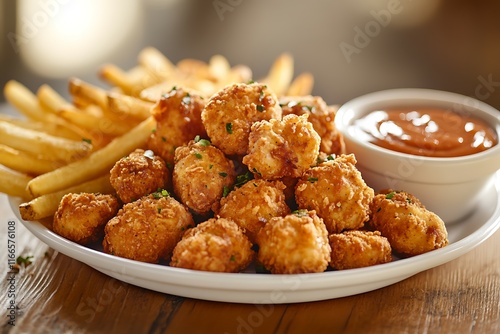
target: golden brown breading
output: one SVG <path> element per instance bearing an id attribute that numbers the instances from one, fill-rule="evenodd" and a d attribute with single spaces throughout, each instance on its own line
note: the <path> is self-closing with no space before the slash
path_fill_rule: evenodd
<path id="1" fill-rule="evenodd" d="M 389 189 L 381 192 L 375 196 L 371 205 L 371 209 L 372 213 L 370 223 L 373 227 L 381 232 L 389 241 L 393 250 L 404 256 L 412 256 L 417 255 L 443 247 L 448 244 L 448 234 L 444 223 L 438 215 L 426 209 L 424 205 L 414 196 L 406 192 L 394 191 Z"/>
<path id="2" fill-rule="evenodd" d="M 119 206 L 119 202 L 113 195 L 105 194 L 81 193 L 69 193 L 63 197 L 54 216 L 53 223 L 53 231 L 59 235 L 74 242 L 84 245 L 100 240 L 104 233 L 104 225 L 118 212 Z"/>
<path id="3" fill-rule="evenodd" d="M 220 201 L 220 207 L 217 213 L 220 217 L 231 219 L 244 229 L 245 233 L 253 244 L 254 243 L 258 232 L 267 222 L 270 219 L 277 216 L 284 216 L 290 213 L 290 208 L 286 205 L 284 192 L 285 186 L 281 181 L 267 181 L 260 179 L 255 179 L 249 181 L 240 187 L 235 189 Z"/>
<path id="4" fill-rule="evenodd" d="M 228 155 L 242 155 L 247 153 L 248 141 L 251 125 L 255 122 L 262 120 L 281 119 L 282 112 L 275 94 L 265 85 L 257 83 L 247 84 L 240 83 L 230 85 L 220 90 L 210 98 L 202 113 L 202 121 L 205 128 L 212 143 Z"/>
<path id="5" fill-rule="evenodd" d="M 137 148 L 134 152 L 116 162 L 110 172 L 110 183 L 123 203 L 128 203 L 134 201 L 143 196 L 151 193 L 159 189 L 168 188 L 170 181 L 170 174 L 163 159 L 150 150 L 145 151 Z"/>
<path id="6" fill-rule="evenodd" d="M 175 87 L 168 93 L 163 95 L 151 110 L 153 116 L 157 122 L 157 127 L 148 140 L 147 147 L 155 152 L 159 155 L 169 164 L 173 164 L 175 148 L 184 144 L 193 139 L 197 134 L 203 137 L 207 136 L 201 120 L 201 113 L 205 105 L 205 100 L 196 93 L 184 89 L 179 87 Z"/>
<path id="7" fill-rule="evenodd" d="M 332 268 L 339 270 L 366 267 L 378 264 L 382 264 L 392 261 L 391 246 L 387 239 L 381 235 L 378 231 L 373 232 L 369 231 L 352 230 L 337 234 L 331 234 L 329 237 L 330 245 L 332 250 L 330 264 Z"/>
<path id="8" fill-rule="evenodd" d="M 225 188 L 229 188 L 234 184 L 236 176 L 233 162 L 225 157 L 223 153 L 216 147 L 210 144 L 209 140 L 203 139 L 197 142 L 192 141 L 187 145 L 182 146 L 176 149 L 175 156 L 175 161 L 173 173 L 173 183 L 174 191 L 178 198 L 194 212 L 200 215 L 205 215 L 209 213 L 213 205 L 221 199 Z"/>
<path id="9" fill-rule="evenodd" d="M 354 155 L 350 154 L 348 155 L 341 155 L 332 160 L 320 163 L 318 166 L 310 168 L 300 179 L 296 186 L 295 193 L 296 200 L 298 207 L 302 209 L 315 210 L 319 216 L 323 219 L 329 233 L 339 233 L 347 229 L 360 229 L 369 218 L 369 207 L 374 195 L 373 189 L 367 186 L 360 173 L 355 166 L 356 160 Z"/>
<path id="10" fill-rule="evenodd" d="M 318 96 L 306 95 L 308 96 L 286 96 L 280 98 L 280 103 L 283 112 L 283 116 L 290 114 L 300 115 L 307 114 L 309 115 L 308 121 L 312 123 L 314 128 L 321 138 L 320 149 L 323 152 L 327 154 L 337 154 L 335 155 L 345 154 L 345 144 L 342 134 L 336 129 L 334 121 L 337 109 L 335 106 L 328 106 L 322 98 Z"/>
<path id="11" fill-rule="evenodd" d="M 299 177 L 315 162 L 319 152 L 320 137 L 313 128 L 312 124 L 307 121 L 308 115 L 299 116 L 291 114 L 286 116 L 281 120 L 260 121 L 253 124 L 250 133 L 248 154 L 242 158 L 243 163 L 247 165 L 250 170 L 264 179 L 273 180 L 279 179 L 286 176 Z"/>
<path id="12" fill-rule="evenodd" d="M 262 228 L 257 236 L 257 242 L 259 246 L 259 250 L 257 256 L 258 261 L 268 270 L 274 274 L 290 274 L 320 272 L 325 271 L 330 260 L 330 255 L 331 249 L 328 240 L 328 233 L 322 220 L 314 211 L 298 210 L 284 217 L 276 217 L 271 219 Z"/>
<path id="13" fill-rule="evenodd" d="M 163 191 L 142 198 L 134 202 L 126 204 L 105 226 L 105 236 L 103 242 L 104 252 L 114 255 L 143 262 L 156 263 L 163 259 L 169 259 L 176 244 L 181 240 L 182 236 L 187 229 L 194 226 L 193 218 L 186 207 L 173 198 L 168 196 L 167 192 Z"/>
<path id="14" fill-rule="evenodd" d="M 223 218 L 212 218 L 187 231 L 180 242 L 175 247 L 170 265 L 176 267 L 198 270 L 217 272 L 238 272 L 243 270 L 254 260 L 254 253 L 251 243 L 237 224 L 231 220 Z"/>

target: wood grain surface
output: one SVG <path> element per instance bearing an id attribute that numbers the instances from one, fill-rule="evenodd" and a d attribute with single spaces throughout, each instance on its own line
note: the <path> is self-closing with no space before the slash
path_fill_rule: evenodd
<path id="1" fill-rule="evenodd" d="M 260 305 L 211 302 L 168 295 L 130 285 L 109 277 L 50 248 L 34 237 L 15 217 L 4 196 L 0 196 L 1 271 L 2 275 L 0 301 L 2 312 L 1 333 L 21 333 L 500 333 L 500 231 L 465 255 L 445 264 L 418 274 L 396 284 L 374 291 L 344 298 L 316 302 L 276 305 Z M 8 221 L 15 222 L 16 255 L 33 256 L 33 263 L 13 275 L 8 265 Z M 15 285 L 15 320 L 10 319 L 12 299 L 8 292 Z"/>

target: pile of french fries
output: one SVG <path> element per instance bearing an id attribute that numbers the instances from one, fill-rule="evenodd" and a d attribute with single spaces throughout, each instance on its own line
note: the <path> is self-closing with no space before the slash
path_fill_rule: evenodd
<path id="1" fill-rule="evenodd" d="M 174 64 L 156 48 L 148 47 L 139 52 L 137 65 L 129 70 L 123 70 L 112 64 L 104 65 L 98 74 L 109 87 L 104 89 L 75 78 L 69 79 L 69 93 L 71 101 L 67 100 L 48 85 L 43 85 L 34 93 L 19 82 L 9 81 L 4 88 L 4 94 L 7 100 L 23 117 L 11 117 L 0 115 L 0 192 L 24 199 L 19 208 L 23 220 L 38 220 L 53 216 L 63 196 L 68 193 L 89 192 L 113 193 L 109 180 L 109 172 L 115 162 L 139 147 L 143 147 L 157 124 L 149 111 L 161 97 L 175 86 L 193 90 L 207 98 L 225 86 L 237 82 L 248 82 L 253 79 L 251 69 L 243 65 L 231 66 L 226 58 L 216 54 L 207 62 L 194 59 L 184 59 Z M 266 84 L 279 96 L 303 96 L 311 93 L 314 79 L 310 73 L 303 73 L 294 78 L 293 59 L 289 54 L 282 54 L 275 60 L 266 76 L 258 81 Z"/>

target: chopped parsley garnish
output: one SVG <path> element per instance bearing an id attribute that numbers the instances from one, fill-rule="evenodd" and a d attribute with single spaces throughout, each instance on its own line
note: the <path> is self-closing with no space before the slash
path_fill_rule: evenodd
<path id="1" fill-rule="evenodd" d="M 223 192 L 222 196 L 225 197 L 230 193 L 232 189 L 230 187 L 224 186 L 223 188 Z"/>
<path id="2" fill-rule="evenodd" d="M 219 175 L 223 177 L 227 177 L 229 175 L 225 172 L 219 172 Z"/>
<path id="3" fill-rule="evenodd" d="M 254 84 L 256 82 L 253 80 L 249 80 L 247 84 L 250 85 L 250 84 Z"/>
<path id="4" fill-rule="evenodd" d="M 194 139 L 195 144 L 196 143 L 200 143 L 199 144 L 205 147 L 207 147 L 211 145 L 211 142 L 209 140 L 201 138 L 198 134 Z"/>
<path id="5" fill-rule="evenodd" d="M 262 175 L 255 167 L 252 169 L 253 173 L 260 175 L 258 176 L 262 176 Z"/>
<path id="6" fill-rule="evenodd" d="M 392 199 L 396 193 L 394 192 L 389 192 L 391 193 L 386 194 L 385 198 L 388 199 Z"/>
<path id="7" fill-rule="evenodd" d="M 230 261 L 233 262 L 236 260 L 234 255 L 231 255 L 230 257 Z"/>
<path id="8" fill-rule="evenodd" d="M 143 155 L 145 155 L 143 156 L 150 159 L 154 159 L 154 152 L 151 150 L 146 150 Z"/>
<path id="9" fill-rule="evenodd" d="M 157 191 L 152 193 L 151 195 L 156 199 L 158 199 L 164 197 L 169 197 L 170 195 L 168 191 L 164 189 L 158 189 Z"/>
<path id="10" fill-rule="evenodd" d="M 16 260 L 16 264 L 22 266 L 20 265 L 24 265 L 24 267 L 26 267 L 33 263 L 32 262 L 31 259 L 35 257 L 33 256 L 28 256 L 24 257 L 22 256 L 18 256 Z"/>
<path id="11" fill-rule="evenodd" d="M 226 123 L 226 129 L 227 133 L 232 134 L 233 132 L 232 123 Z"/>
<path id="12" fill-rule="evenodd" d="M 235 187 L 240 187 L 250 180 L 253 179 L 253 175 L 249 172 L 245 172 L 247 173 L 239 175 L 236 178 Z"/>
<path id="13" fill-rule="evenodd" d="M 83 141 L 89 144 L 93 144 L 92 143 L 91 139 L 87 138 L 82 138 L 82 142 Z"/>
<path id="14" fill-rule="evenodd" d="M 153 129 L 152 130 L 151 132 L 154 133 L 152 134 L 156 133 L 157 129 L 155 128 Z"/>
<path id="15" fill-rule="evenodd" d="M 194 153 L 194 154 L 197 159 L 202 159 L 202 154 L 201 154 L 197 152 Z"/>
<path id="16" fill-rule="evenodd" d="M 157 209 L 158 214 L 160 214 L 162 210 L 161 206 L 160 208 L 159 206 Z"/>
<path id="17" fill-rule="evenodd" d="M 256 106 L 257 111 L 261 112 L 265 111 L 265 107 L 263 105 L 259 104 Z"/>
<path id="18" fill-rule="evenodd" d="M 165 142 L 167 141 L 166 137 L 162 136 L 161 139 L 164 143 Z"/>
<path id="19" fill-rule="evenodd" d="M 318 178 L 316 177 L 310 177 L 306 180 L 312 183 L 317 182 L 318 180 Z"/>

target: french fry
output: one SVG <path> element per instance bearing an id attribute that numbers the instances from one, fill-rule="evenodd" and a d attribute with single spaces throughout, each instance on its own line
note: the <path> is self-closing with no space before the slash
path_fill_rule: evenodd
<path id="1" fill-rule="evenodd" d="M 13 125 L 7 122 L 0 122 L 0 143 L 12 147 L 12 148 L 29 152 L 44 158 L 64 161 L 68 162 L 77 160 L 88 154 L 92 148 L 89 144 L 83 141 L 75 141 L 49 135 L 43 132 L 36 131 L 27 129 Z"/>
<path id="2" fill-rule="evenodd" d="M 175 69 L 175 65 L 157 49 L 152 47 L 147 47 L 142 50 L 139 54 L 138 58 L 139 64 L 148 70 L 153 75 L 157 76 L 161 80 L 166 79 L 174 73 Z"/>
<path id="3" fill-rule="evenodd" d="M 34 120 L 45 122 L 56 122 L 56 117 L 42 109 L 39 104 L 37 97 L 26 87 L 20 83 L 14 80 L 9 80 L 6 84 L 4 88 L 4 94 L 8 102 L 16 108 L 19 112 L 23 114 L 28 118 Z"/>
<path id="4" fill-rule="evenodd" d="M 23 151 L 16 150 L 10 147 L 0 144 L 0 164 L 19 172 L 30 175 L 34 175 L 34 176 L 46 173 L 62 166 L 64 163 L 49 160 L 41 159 L 36 156 L 32 154 L 27 153 Z"/>
<path id="5" fill-rule="evenodd" d="M 294 68 L 293 63 L 293 58 L 289 54 L 285 53 L 277 58 L 273 64 L 267 76 L 260 81 L 266 84 L 275 92 L 277 96 L 281 96 L 285 94 L 292 80 Z"/>
<path id="6" fill-rule="evenodd" d="M 218 81 L 223 80 L 229 75 L 231 68 L 229 62 L 224 56 L 220 55 L 215 55 L 210 58 L 208 66 L 209 66 L 209 71 L 210 75 L 214 80 Z"/>
<path id="7" fill-rule="evenodd" d="M 104 174 L 112 168 L 116 161 L 125 156 L 137 148 L 143 146 L 153 130 L 157 126 L 153 117 L 150 117 L 139 124 L 129 132 L 120 137 L 115 138 L 110 143 L 99 150 L 95 151 L 85 158 L 67 165 L 48 173 L 39 176 L 30 181 L 28 185 L 29 191 L 34 197 L 61 190 L 76 184 L 82 183 Z"/>
<path id="8" fill-rule="evenodd" d="M 126 72 L 114 65 L 108 64 L 101 67 L 100 75 L 104 80 L 122 89 L 125 94 L 137 97 L 143 89 L 161 82 L 161 79 L 150 74 L 148 70 L 140 66 L 135 67 Z"/>
<path id="9" fill-rule="evenodd" d="M 105 90 L 98 87 L 85 82 L 77 78 L 71 78 L 68 85 L 70 94 L 74 97 L 76 96 L 81 99 L 86 100 L 91 104 L 95 104 L 104 110 L 107 106 L 107 94 Z"/>
<path id="10" fill-rule="evenodd" d="M 305 72 L 296 77 L 292 82 L 288 88 L 286 95 L 291 96 L 301 96 L 310 95 L 312 92 L 314 82 L 314 78 L 311 73 Z"/>
<path id="11" fill-rule="evenodd" d="M 37 121 L 33 121 L 25 119 L 22 119 L 11 117 L 4 115 L 0 115 L 0 121 L 7 122 L 19 127 L 32 130 L 43 132 L 58 137 L 60 137 L 72 140 L 80 140 L 85 137 L 82 132 L 78 133 L 69 129 L 69 128 L 60 124 L 52 123 L 48 123 Z"/>
<path id="12" fill-rule="evenodd" d="M 34 221 L 54 215 L 62 198 L 67 194 L 72 193 L 102 193 L 107 194 L 114 193 L 114 190 L 111 185 L 109 179 L 109 172 L 108 174 L 87 182 L 58 191 L 37 197 L 28 202 L 20 204 L 19 209 L 22 220 Z"/>
<path id="13" fill-rule="evenodd" d="M 140 121 L 144 120 L 151 115 L 150 110 L 154 104 L 150 102 L 130 96 L 112 92 L 108 92 L 107 97 L 108 107 L 109 111 L 115 113 L 117 117 L 127 120 L 133 119 L 131 121 L 137 120 Z"/>
<path id="14" fill-rule="evenodd" d="M 69 102 L 64 99 L 60 94 L 56 92 L 53 88 L 46 84 L 42 84 L 39 88 L 36 95 L 39 101 L 41 106 L 47 109 L 51 112 L 55 114 L 60 108 L 69 103 Z"/>
<path id="15" fill-rule="evenodd" d="M 125 125 L 105 117 L 102 117 L 91 111 L 94 107 L 90 107 L 86 112 L 69 105 L 62 108 L 59 113 L 61 117 L 69 122 L 94 133 L 99 132 L 107 136 L 119 136 L 129 131 L 133 126 L 133 124 Z"/>
<path id="16" fill-rule="evenodd" d="M 28 182 L 32 179 L 32 177 L 0 167 L 0 192 L 4 193 L 10 196 L 19 197 L 26 199 L 30 198 L 29 193 L 26 191 Z"/>

